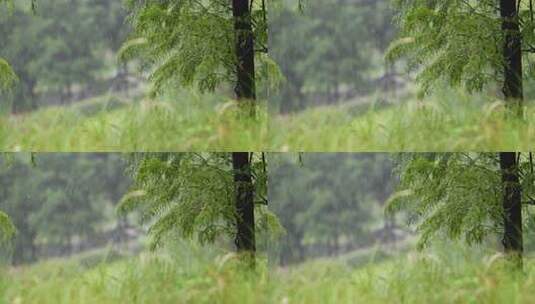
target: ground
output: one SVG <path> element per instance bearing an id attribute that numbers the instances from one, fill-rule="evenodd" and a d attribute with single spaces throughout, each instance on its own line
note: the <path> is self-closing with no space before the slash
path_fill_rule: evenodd
<path id="1" fill-rule="evenodd" d="M 8 270 L 0 284 L 0 302 L 5 303 L 532 303 L 535 299 L 532 291 L 535 286 L 535 278 L 531 275 L 535 270 L 533 258 L 525 258 L 524 274 L 511 271 L 510 265 L 498 254 L 478 249 L 462 248 L 452 244 L 421 252 L 410 251 L 388 252 L 370 251 L 361 262 L 353 264 L 351 256 L 319 259 L 284 268 L 272 265 L 261 258 L 254 272 L 241 269 L 234 255 L 221 253 L 208 255 L 200 246 L 186 250 L 170 250 L 175 254 L 151 253 L 145 252 L 138 256 L 121 258 L 95 264 L 81 263 L 80 259 L 56 260 Z M 384 258 L 377 258 L 379 253 Z"/>
<path id="2" fill-rule="evenodd" d="M 110 95 L 102 96 L 67 107 L 50 107 L 31 113 L 0 118 L 0 148 L 4 151 L 30 151 L 39 152 L 56 151 L 229 151 L 316 152 L 451 151 L 475 151 L 528 150 L 530 144 L 535 138 L 535 108 L 531 102 L 527 102 L 524 120 L 509 117 L 501 101 L 483 96 L 473 96 L 465 93 L 449 91 L 422 98 L 409 97 L 395 103 L 376 102 L 362 105 L 349 104 L 316 107 L 290 115 L 269 114 L 264 103 L 258 111 L 259 120 L 251 120 L 239 116 L 237 108 L 230 100 L 212 95 L 205 95 L 187 92 L 161 99 L 139 98 L 133 101 Z"/>
<path id="3" fill-rule="evenodd" d="M 68 107 L 49 107 L 33 112 L 0 118 L 0 146 L 3 151 L 65 152 L 86 151 L 100 152 L 117 151 L 217 151 L 244 150 L 260 150 L 267 135 L 265 110 L 259 109 L 257 121 L 235 115 L 238 108 L 230 101 L 210 95 L 204 95 L 185 92 L 173 97 L 157 99 L 139 98 L 134 101 L 111 95 L 107 95 L 80 102 Z"/>

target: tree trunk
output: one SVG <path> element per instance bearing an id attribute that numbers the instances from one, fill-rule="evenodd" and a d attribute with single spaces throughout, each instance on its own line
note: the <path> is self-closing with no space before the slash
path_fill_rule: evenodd
<path id="1" fill-rule="evenodd" d="M 236 98 L 240 104 L 247 108 L 251 117 L 255 117 L 255 112 L 254 103 L 256 99 L 255 73 L 254 58 L 255 53 L 254 48 L 254 40 L 249 0 L 232 0 L 232 7 L 233 13 L 236 44 L 236 50 L 235 48 L 237 62 L 236 69 L 236 83 L 235 90 Z M 245 152 L 232 153 L 232 157 L 234 172 L 234 180 L 236 184 L 237 231 L 235 241 L 238 253 L 250 253 L 254 259 L 256 249 L 255 242 L 253 189 L 249 157 L 249 153 Z"/>
<path id="2" fill-rule="evenodd" d="M 502 18 L 502 29 L 504 33 L 504 45 L 503 49 L 504 69 L 504 77 L 503 90 L 504 98 L 510 110 L 518 116 L 522 118 L 523 114 L 522 104 L 523 99 L 522 62 L 522 52 L 521 47 L 522 43 L 518 20 L 517 0 L 500 0 L 500 14 Z M 522 217 L 521 192 L 517 167 L 516 153 L 510 152 L 502 152 L 500 155 L 500 167 L 502 171 L 502 179 L 504 190 L 503 204 L 504 212 L 504 229 L 503 244 L 505 253 L 509 255 L 516 256 L 520 267 L 522 264 L 523 242 L 522 237 Z"/>
<path id="3" fill-rule="evenodd" d="M 513 152 L 503 152 L 499 154 L 500 160 L 500 167 L 502 174 L 502 181 L 504 189 L 503 196 L 504 222 L 504 233 L 502 241 L 505 253 L 518 260 L 520 267 L 522 262 L 521 260 L 523 251 L 522 226 L 522 215 L 521 192 L 519 181 L 517 157 L 517 153 Z"/>
<path id="4" fill-rule="evenodd" d="M 522 40 L 519 25 L 517 6 L 517 0 L 500 0 L 500 14 L 502 18 L 502 29 L 504 33 L 504 45 L 503 49 L 504 69 L 504 76 L 503 91 L 504 97 L 510 110 L 522 118 L 523 114 L 522 106 L 523 100 L 522 62 Z"/>
<path id="5" fill-rule="evenodd" d="M 256 98 L 255 71 L 254 57 L 255 53 L 254 46 L 254 37 L 252 27 L 250 4 L 250 0 L 232 0 L 232 4 L 236 42 L 236 57 L 237 61 L 236 72 L 237 80 L 235 88 L 236 99 L 249 110 L 249 115 L 255 117 L 255 109 L 254 107 Z"/>
<path id="6" fill-rule="evenodd" d="M 255 241 L 254 209 L 253 192 L 254 191 L 252 182 L 251 167 L 249 156 L 250 154 L 246 152 L 232 152 L 232 158 L 234 174 L 234 179 L 236 190 L 236 203 L 237 219 L 236 226 L 237 228 L 235 242 L 238 253 L 242 253 L 249 254 L 254 260 L 254 255 L 256 250 Z"/>

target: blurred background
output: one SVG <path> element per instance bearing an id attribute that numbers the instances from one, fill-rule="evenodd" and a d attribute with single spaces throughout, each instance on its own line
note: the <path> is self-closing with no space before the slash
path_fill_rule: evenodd
<path id="1" fill-rule="evenodd" d="M 138 237 L 138 233 L 130 230 L 125 220 L 116 216 L 115 206 L 128 189 L 130 181 L 125 173 L 126 165 L 124 158 L 117 154 L 37 154 L 33 156 L 24 153 L 2 156 L 0 167 L 0 191 L 1 195 L 0 208 L 10 216 L 18 231 L 15 239 L 7 250 L 2 250 L 4 255 L 14 264 L 30 263 L 49 258 L 79 254 Z"/>
<path id="2" fill-rule="evenodd" d="M 127 13 L 121 1 L 92 0 L 90 1 L 50 0 L 39 1 L 36 12 L 32 14 L 30 6 L 24 1 L 16 1 L 14 11 L 9 11 L 4 6 L 0 10 L 0 36 L 0 53 L 12 66 L 19 80 L 14 92 L 3 96 L 2 109 L 18 113 L 33 110 L 44 106 L 56 104 L 67 105 L 77 101 L 111 92 L 124 93 L 138 85 L 139 81 L 126 64 L 118 63 L 116 54 L 130 30 L 126 17 Z"/>
<path id="3" fill-rule="evenodd" d="M 276 245 L 279 253 L 277 258 L 282 265 L 301 262 L 311 258 L 333 256 L 358 261 L 359 257 L 368 256 L 372 251 L 384 248 L 387 252 L 389 247 L 402 247 L 409 234 L 402 222 L 393 217 L 385 216 L 384 205 L 394 192 L 398 179 L 395 174 L 394 168 L 395 154 L 361 153 L 303 153 L 300 158 L 294 154 L 270 154 L 269 191 L 270 207 L 278 217 L 286 232 Z"/>
<path id="4" fill-rule="evenodd" d="M 305 0 L 300 11 L 296 0 L 282 2 L 278 8 L 271 11 L 270 54 L 279 65 L 286 80 L 279 91 L 272 94 L 273 109 L 281 113 L 294 112 L 320 105 L 369 106 L 372 102 L 393 103 L 406 93 L 406 84 L 409 79 L 397 65 L 387 63 L 384 57 L 389 45 L 395 38 L 397 32 L 390 0 Z"/>

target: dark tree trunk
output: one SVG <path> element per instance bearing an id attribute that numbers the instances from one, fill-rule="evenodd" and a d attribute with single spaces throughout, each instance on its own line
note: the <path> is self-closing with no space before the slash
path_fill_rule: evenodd
<path id="1" fill-rule="evenodd" d="M 250 4 L 250 0 L 232 0 L 232 5 L 234 21 L 234 25 L 236 40 L 236 55 L 237 61 L 236 72 L 237 80 L 235 88 L 235 92 L 237 100 L 248 108 L 251 116 L 255 115 L 254 103 L 256 98 L 255 73 L 254 54 L 255 56 L 254 43 L 254 37 L 252 27 Z"/>
<path id="2" fill-rule="evenodd" d="M 237 62 L 236 69 L 236 81 L 235 92 L 237 100 L 249 110 L 249 116 L 255 117 L 255 111 L 254 104 L 256 97 L 254 56 L 255 55 L 254 44 L 250 6 L 250 0 L 232 0 L 232 5 L 236 43 L 236 50 L 235 48 Z M 237 223 L 237 231 L 235 241 L 238 253 L 250 253 L 253 257 L 256 250 L 255 242 L 253 189 L 249 155 L 247 152 L 237 152 L 232 154 L 234 174 L 234 179 L 236 186 L 236 201 Z"/>
<path id="3" fill-rule="evenodd" d="M 500 14 L 502 18 L 502 29 L 504 33 L 504 45 L 503 49 L 504 69 L 504 73 L 503 94 L 509 108 L 514 113 L 520 117 L 523 116 L 522 104 L 523 100 L 522 62 L 522 40 L 519 25 L 517 6 L 517 0 L 500 0 Z M 523 249 L 522 230 L 522 220 L 521 189 L 519 184 L 518 167 L 516 153 L 510 152 L 502 152 L 500 155 L 500 167 L 502 171 L 502 179 L 504 190 L 503 204 L 504 212 L 504 229 L 503 244 L 505 253 L 513 256 L 517 256 L 519 265 L 521 266 Z"/>
<path id="4" fill-rule="evenodd" d="M 250 154 L 246 152 L 234 152 L 232 155 L 232 159 L 234 174 L 234 180 L 236 188 L 236 203 L 237 219 L 236 226 L 237 228 L 235 242 L 238 253 L 244 253 L 249 254 L 253 257 L 256 250 L 255 241 L 254 208 L 253 196 L 254 192 L 251 173 L 251 166 L 249 156 Z"/>
<path id="5" fill-rule="evenodd" d="M 517 115 L 522 116 L 523 87 L 522 74 L 522 40 L 519 25 L 517 6 L 517 0 L 500 0 L 500 14 L 502 18 L 502 29 L 504 33 L 504 45 L 503 49 L 504 69 L 504 76 L 503 91 L 504 97 L 510 109 L 514 111 Z"/>
<path id="6" fill-rule="evenodd" d="M 505 253 L 517 258 L 521 266 L 521 259 L 523 251 L 522 224 L 522 215 L 521 192 L 519 181 L 517 157 L 517 153 L 511 152 L 503 152 L 499 154 L 500 160 L 500 167 L 502 174 L 502 183 L 504 188 L 503 197 L 504 221 L 504 233 L 502 241 Z"/>

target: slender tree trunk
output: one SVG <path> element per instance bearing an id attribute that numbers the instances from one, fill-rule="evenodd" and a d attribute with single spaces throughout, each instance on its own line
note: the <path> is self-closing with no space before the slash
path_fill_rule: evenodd
<path id="1" fill-rule="evenodd" d="M 254 255 L 256 250 L 254 216 L 253 188 L 251 172 L 251 166 L 249 156 L 250 154 L 246 152 L 236 152 L 232 154 L 232 158 L 234 174 L 234 180 L 236 188 L 236 201 L 237 221 L 236 225 L 237 229 L 235 241 L 238 253 L 242 253 L 249 254 L 254 260 Z"/>
<path id="2" fill-rule="evenodd" d="M 510 109 L 515 113 L 521 117 L 523 116 L 522 104 L 523 100 L 522 62 L 522 39 L 520 31 L 517 7 L 517 0 L 500 0 L 500 14 L 502 18 L 502 29 L 505 35 L 504 40 L 503 54 L 504 64 L 504 76 L 503 91 L 504 97 Z"/>
<path id="3" fill-rule="evenodd" d="M 523 99 L 522 64 L 522 42 L 519 24 L 517 6 L 517 0 L 500 0 L 500 14 L 502 18 L 502 29 L 505 35 L 504 40 L 503 54 L 504 64 L 504 71 L 503 94 L 509 108 L 514 113 L 520 117 L 524 116 L 522 107 Z M 505 253 L 518 257 L 518 261 L 521 266 L 521 259 L 523 250 L 522 229 L 522 217 L 521 192 L 517 167 L 516 153 L 512 152 L 502 152 L 500 155 L 500 165 L 502 172 L 502 180 L 504 188 L 503 206 L 504 210 L 504 229 L 503 244 Z"/>
<path id="4" fill-rule="evenodd" d="M 517 157 L 517 153 L 511 152 L 503 152 L 499 154 L 500 160 L 500 166 L 502 173 L 502 181 L 504 188 L 503 202 L 504 216 L 504 233 L 502 241 L 505 253 L 517 259 L 520 266 L 522 265 L 523 242 L 522 231 L 522 215 L 521 192 L 519 181 Z"/>
<path id="5" fill-rule="evenodd" d="M 254 46 L 254 36 L 252 28 L 252 24 L 250 6 L 250 0 L 232 0 L 232 5 L 234 21 L 234 26 L 236 38 L 236 55 L 237 61 L 236 72 L 237 80 L 235 88 L 236 99 L 249 110 L 249 114 L 254 117 L 255 113 L 256 88 L 255 83 L 255 68 L 254 57 L 255 53 Z"/>
<path id="6" fill-rule="evenodd" d="M 255 110 L 254 105 L 256 98 L 254 55 L 254 40 L 249 0 L 232 0 L 232 5 L 236 43 L 235 49 L 237 62 L 236 69 L 236 84 L 235 89 L 236 99 L 249 110 L 249 116 L 255 117 Z M 249 157 L 249 153 L 245 152 L 237 152 L 232 154 L 234 172 L 234 178 L 236 185 L 237 232 L 235 241 L 238 252 L 246 252 L 252 255 L 253 259 L 256 250 L 255 239 L 253 189 Z"/>

